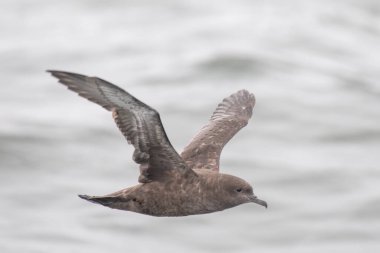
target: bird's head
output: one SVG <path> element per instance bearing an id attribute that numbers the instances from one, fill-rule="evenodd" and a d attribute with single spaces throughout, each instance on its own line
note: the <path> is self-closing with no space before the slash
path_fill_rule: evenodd
<path id="1" fill-rule="evenodd" d="M 236 206 L 241 204 L 250 203 L 255 203 L 263 206 L 267 208 L 267 204 L 265 201 L 261 200 L 253 193 L 253 189 L 251 185 L 243 179 L 230 175 L 220 173 L 219 181 L 220 190 L 222 190 L 226 200 L 231 206 Z"/>

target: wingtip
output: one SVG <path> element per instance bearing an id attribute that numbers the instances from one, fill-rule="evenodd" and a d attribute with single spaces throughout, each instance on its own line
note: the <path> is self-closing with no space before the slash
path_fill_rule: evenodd
<path id="1" fill-rule="evenodd" d="M 52 74 L 55 73 L 63 73 L 64 71 L 55 70 L 49 69 L 48 69 L 45 71 Z"/>
<path id="2" fill-rule="evenodd" d="M 250 90 L 244 89 L 242 89 L 238 91 L 235 93 L 240 93 L 246 95 L 247 95 L 254 99 L 255 98 L 254 94 L 249 91 Z"/>
<path id="3" fill-rule="evenodd" d="M 60 74 L 65 73 L 63 71 L 53 70 L 48 69 L 48 70 L 45 71 L 55 77 L 58 77 L 59 74 L 62 73 Z"/>
<path id="4" fill-rule="evenodd" d="M 67 78 L 72 79 L 78 79 L 82 80 L 87 78 L 88 76 L 80 74 L 79 74 L 72 72 L 56 70 L 51 70 L 49 69 L 45 71 L 53 76 L 59 79 Z"/>
<path id="5" fill-rule="evenodd" d="M 89 200 L 92 198 L 88 195 L 86 195 L 78 194 L 78 197 L 85 200 Z"/>
<path id="6" fill-rule="evenodd" d="M 241 89 L 243 90 L 240 90 L 236 93 L 239 93 L 243 95 L 244 96 L 245 96 L 250 99 L 253 106 L 255 105 L 256 101 L 255 95 L 246 89 Z"/>
<path id="7" fill-rule="evenodd" d="M 62 74 L 66 74 L 79 75 L 77 74 L 72 72 L 57 70 L 53 70 L 49 69 L 45 71 L 53 75 Z"/>

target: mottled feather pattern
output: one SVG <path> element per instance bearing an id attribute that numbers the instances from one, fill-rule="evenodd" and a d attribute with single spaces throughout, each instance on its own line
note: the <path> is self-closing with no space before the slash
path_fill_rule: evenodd
<path id="1" fill-rule="evenodd" d="M 240 129 L 247 125 L 248 121 L 252 117 L 252 112 L 255 102 L 254 95 L 245 90 L 241 90 L 226 98 L 218 105 L 211 117 L 210 120 L 190 142 L 184 149 L 181 155 L 189 167 L 195 169 L 210 169 L 215 171 L 219 171 L 219 163 L 221 151 L 225 145 Z"/>
<path id="2" fill-rule="evenodd" d="M 118 127 L 129 143 L 134 146 L 133 160 L 140 165 L 140 176 L 139 181 L 143 183 L 149 182 L 153 180 L 165 180 L 170 173 L 186 173 L 196 175 L 186 165 L 177 152 L 175 151 L 166 135 L 157 111 L 140 101 L 124 90 L 106 81 L 96 77 L 90 77 L 73 73 L 58 71 L 48 71 L 67 87 L 81 96 L 91 101 L 100 105 L 106 109 L 112 111 L 112 115 Z M 164 162 L 165 166 L 161 166 Z"/>

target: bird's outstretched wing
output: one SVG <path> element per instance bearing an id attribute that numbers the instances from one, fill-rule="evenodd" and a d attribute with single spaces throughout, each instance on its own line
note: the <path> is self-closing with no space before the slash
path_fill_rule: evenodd
<path id="1" fill-rule="evenodd" d="M 240 129 L 247 125 L 248 121 L 251 117 L 255 101 L 254 95 L 245 90 L 241 90 L 226 98 L 219 104 L 208 122 L 190 142 L 184 149 L 181 155 L 189 167 L 193 169 L 210 169 L 215 171 L 219 171 L 219 163 L 221 151 L 225 145 Z"/>
<path id="2" fill-rule="evenodd" d="M 60 83 L 64 85 L 81 96 L 99 105 L 112 112 L 113 117 L 118 127 L 129 143 L 134 146 L 133 160 L 140 165 L 140 173 L 139 182 L 146 183 L 151 181 L 164 180 L 171 176 L 176 175 L 182 176 L 195 174 L 185 163 L 172 146 L 165 132 L 157 111 L 140 101 L 124 90 L 106 81 L 96 77 L 90 77 L 73 73 L 58 71 L 48 70 L 54 77 L 58 78 Z"/>

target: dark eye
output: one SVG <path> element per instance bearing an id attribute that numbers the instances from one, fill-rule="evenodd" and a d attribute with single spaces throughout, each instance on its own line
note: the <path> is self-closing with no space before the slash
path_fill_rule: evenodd
<path id="1" fill-rule="evenodd" d="M 236 192 L 241 192 L 242 190 L 243 189 L 240 188 L 236 189 Z"/>

